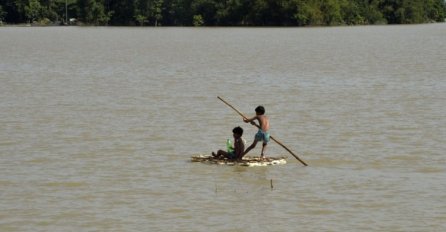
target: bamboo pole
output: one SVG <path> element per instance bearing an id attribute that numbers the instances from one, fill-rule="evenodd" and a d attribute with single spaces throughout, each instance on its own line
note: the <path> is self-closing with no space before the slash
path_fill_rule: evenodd
<path id="1" fill-rule="evenodd" d="M 287 147 L 282 143 L 276 139 L 272 136 L 270 136 L 271 139 L 281 146 L 286 150 L 292 155 L 305 166 L 309 166 L 295 154 Z M 226 101 L 220 97 L 218 96 L 216 97 L 220 100 L 235 111 L 241 116 L 244 118 L 242 119 L 248 119 L 245 115 L 238 110 Z M 258 128 L 260 128 L 260 126 L 254 122 L 253 126 L 254 125 Z"/>

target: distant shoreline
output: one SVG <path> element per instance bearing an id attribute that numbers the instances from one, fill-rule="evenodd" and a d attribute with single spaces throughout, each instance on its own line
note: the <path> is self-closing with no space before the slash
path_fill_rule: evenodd
<path id="1" fill-rule="evenodd" d="M 113 28 L 114 27 L 143 28 L 322 28 L 345 27 L 349 27 L 372 26 L 388 26 L 421 25 L 438 24 L 442 24 L 446 23 L 446 22 L 433 22 L 402 24 L 390 24 L 386 23 L 376 24 L 363 24 L 349 25 L 345 24 L 335 25 L 314 25 L 294 26 L 284 25 L 280 26 L 246 25 L 222 26 L 221 25 L 209 26 L 171 25 L 167 26 L 153 26 L 147 25 L 143 26 L 133 25 L 88 25 L 84 24 L 76 25 L 50 25 L 28 24 L 0 24 L 0 28 L 3 27 L 35 27 L 33 28 L 40 27 L 109 27 Z"/>
<path id="2" fill-rule="evenodd" d="M 421 24 L 433 22 L 444 22 L 446 18 L 446 0 L 418 0 L 404 1 L 386 0 L 374 1 L 352 0 L 332 0 L 328 1 L 314 0 L 284 0 L 280 1 L 260 0 L 227 1 L 209 0 L 177 0 L 173 1 L 155 0 L 139 1 L 135 0 L 127 1 L 71 0 L 51 2 L 40 0 L 29 0 L 25 1 L 14 1 L 14 4 L 0 4 L 0 24 L 32 24 L 40 26 L 67 24 L 72 25 L 111 26 L 172 26 L 245 27 L 281 27 L 362 25 L 403 24 Z"/>

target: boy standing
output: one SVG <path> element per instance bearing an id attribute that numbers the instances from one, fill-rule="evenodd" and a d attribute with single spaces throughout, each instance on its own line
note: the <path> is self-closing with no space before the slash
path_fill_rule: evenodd
<path id="1" fill-rule="evenodd" d="M 259 124 L 259 130 L 256 134 L 253 142 L 246 150 L 240 158 L 240 159 L 256 146 L 257 142 L 262 141 L 263 141 L 262 145 L 261 158 L 262 160 L 265 156 L 264 157 L 265 150 L 267 145 L 270 140 L 269 129 L 270 126 L 268 117 L 264 115 L 265 113 L 265 108 L 262 106 L 258 106 L 255 110 L 256 114 L 257 115 L 249 119 L 244 119 L 244 122 L 248 123 L 248 122 L 254 125 L 255 125 L 254 120 L 258 120 Z"/>
<path id="2" fill-rule="evenodd" d="M 233 151 L 229 151 L 227 152 L 219 149 L 217 153 L 213 152 L 212 153 L 213 156 L 217 158 L 223 157 L 226 158 L 233 160 L 242 158 L 244 151 L 244 145 L 245 147 L 242 137 L 243 133 L 243 129 L 240 127 L 235 127 L 233 130 L 234 143 L 234 147 Z"/>

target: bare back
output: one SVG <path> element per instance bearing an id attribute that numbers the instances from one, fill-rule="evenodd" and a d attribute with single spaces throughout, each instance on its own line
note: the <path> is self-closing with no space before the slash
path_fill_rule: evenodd
<path id="1" fill-rule="evenodd" d="M 245 150 L 245 145 L 242 139 L 243 138 L 237 138 L 239 139 L 235 139 L 234 144 L 234 151 L 236 156 L 238 157 L 242 157 Z"/>
<path id="2" fill-rule="evenodd" d="M 267 132 L 268 131 L 270 127 L 269 122 L 269 118 L 267 116 L 263 115 L 258 115 L 256 116 L 258 120 L 260 125 L 260 129 L 265 132 Z"/>

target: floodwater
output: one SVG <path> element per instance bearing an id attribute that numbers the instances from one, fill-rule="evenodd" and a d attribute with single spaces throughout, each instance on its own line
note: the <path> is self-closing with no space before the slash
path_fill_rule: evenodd
<path id="1" fill-rule="evenodd" d="M 0 27 L 0 231 L 446 231 L 446 23 L 402 26 L 372 26 L 317 28 L 181 28 L 49 27 L 42 28 Z M 288 165 L 266 167 L 217 166 L 190 162 L 190 156 L 223 149 L 233 127 L 240 125 L 245 129 L 244 138 L 250 143 L 256 131 L 254 127 L 243 122 L 238 114 L 218 100 L 219 95 L 250 117 L 257 105 L 264 105 L 271 120 L 271 134 L 310 165 L 305 167 L 273 141 L 268 146 L 267 156 L 288 156 Z M 260 155 L 260 145 L 249 154 Z"/>

